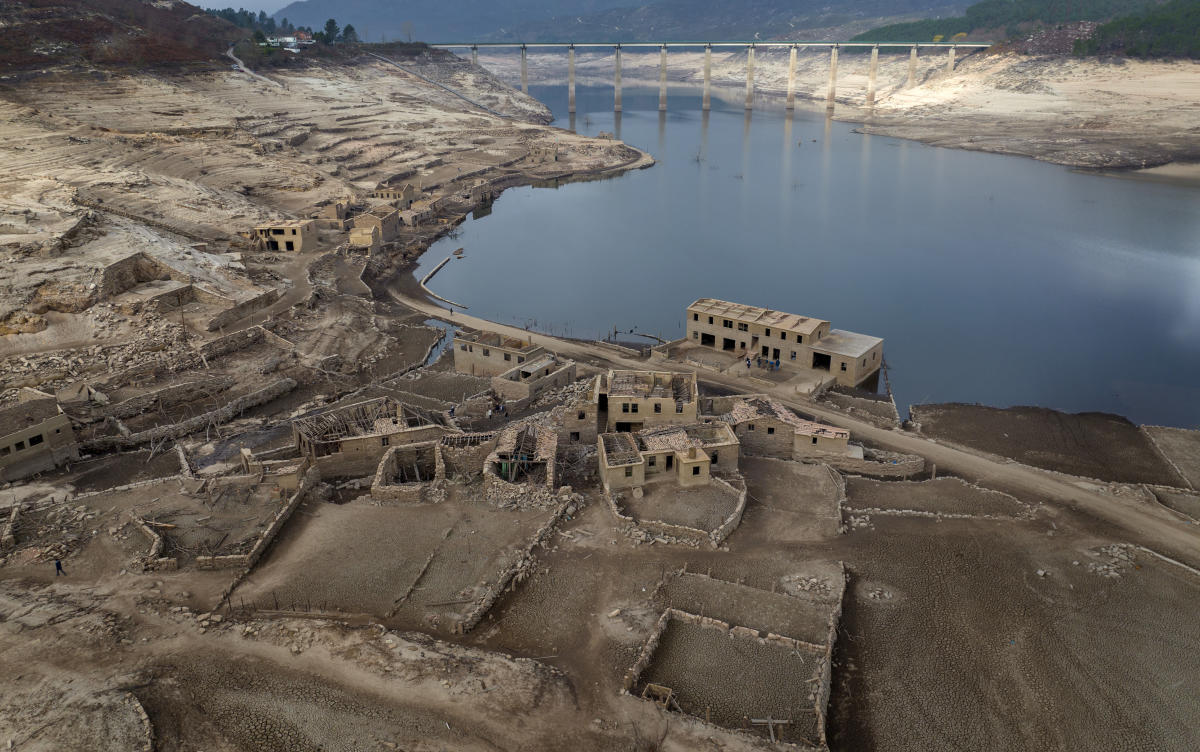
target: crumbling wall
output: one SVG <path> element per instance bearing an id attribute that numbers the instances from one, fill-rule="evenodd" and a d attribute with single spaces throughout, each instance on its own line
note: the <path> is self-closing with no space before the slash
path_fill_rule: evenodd
<path id="1" fill-rule="evenodd" d="M 864 448 L 864 458 L 860 459 L 846 455 L 825 455 L 815 456 L 810 459 L 832 466 L 840 471 L 880 479 L 906 479 L 922 474 L 925 469 L 925 459 L 919 456 Z"/>
<path id="2" fill-rule="evenodd" d="M 264 388 L 238 398 L 221 407 L 178 423 L 162 426 L 126 436 L 106 436 L 84 442 L 82 446 L 87 451 L 102 451 L 114 449 L 126 448 L 153 441 L 178 438 L 198 431 L 210 425 L 218 425 L 229 421 L 246 410 L 268 402 L 295 389 L 298 383 L 288 377 L 276 381 Z"/>
<path id="3" fill-rule="evenodd" d="M 677 525 L 655 520 L 637 520 L 621 511 L 615 494 L 607 492 L 604 495 L 608 502 L 611 511 L 624 526 L 626 534 L 630 534 L 634 531 L 641 531 L 644 537 L 662 536 L 668 538 L 671 542 L 694 546 L 698 546 L 705 542 L 710 540 L 708 532 L 700 529 Z"/>
<path id="4" fill-rule="evenodd" d="M 149 551 L 135 561 L 143 571 L 172 571 L 178 569 L 178 560 L 173 557 L 163 557 L 162 553 L 165 543 L 163 537 L 144 520 L 131 514 L 130 519 L 149 540 L 151 544 Z"/>
<path id="5" fill-rule="evenodd" d="M 315 467 L 304 467 L 298 487 L 272 519 L 253 545 L 249 553 L 241 557 L 197 557 L 197 565 L 215 567 L 226 563 L 214 561 L 218 559 L 227 559 L 229 565 L 245 567 L 221 595 L 219 602 L 226 604 L 231 593 L 252 570 L 287 522 L 307 496 L 309 492 L 321 479 L 320 471 Z M 243 562 L 236 562 L 233 558 L 242 558 Z"/>
<path id="6" fill-rule="evenodd" d="M 543 545 L 567 513 L 568 509 L 577 508 L 582 502 L 582 496 L 573 494 L 560 504 L 554 514 L 535 534 L 523 552 L 516 555 L 510 565 L 501 570 L 494 585 L 488 588 L 467 614 L 453 626 L 454 634 L 464 634 L 476 626 L 504 593 L 513 589 L 527 578 L 535 563 L 533 552 L 537 546 Z"/>
<path id="7" fill-rule="evenodd" d="M 831 689 L 832 667 L 832 658 L 843 606 L 848 577 L 844 563 L 839 563 L 842 571 L 836 601 L 828 622 L 827 637 L 824 644 L 821 657 L 819 680 L 814 699 L 814 708 L 817 718 L 819 744 L 824 748 L 828 748 L 827 732 L 826 728 L 829 697 Z"/>
<path id="8" fill-rule="evenodd" d="M 212 317 L 206 325 L 206 331 L 215 331 L 233 323 L 251 313 L 264 309 L 278 300 L 281 294 L 278 289 L 272 288 L 250 298 L 234 304 Z M 201 287 L 195 286 L 197 300 L 201 294 Z"/>
<path id="9" fill-rule="evenodd" d="M 496 438 L 492 438 L 475 446 L 457 447 L 442 445 L 441 450 L 441 456 L 444 463 L 446 476 L 452 478 L 460 478 L 464 480 L 473 480 L 482 476 L 484 464 L 495 448 Z"/>
<path id="10" fill-rule="evenodd" d="M 15 532 L 21 509 L 21 503 L 14 503 L 12 506 L 6 522 L 0 535 L 0 551 L 11 549 L 16 546 Z"/>
<path id="11" fill-rule="evenodd" d="M 173 280 L 184 283 L 192 283 L 190 275 L 179 271 L 155 259 L 143 252 L 138 252 L 114 262 L 103 269 L 97 288 L 97 293 L 101 299 L 109 298 L 118 295 L 146 282 L 164 280 Z"/>
<path id="12" fill-rule="evenodd" d="M 740 523 L 747 501 L 747 491 L 743 481 L 738 488 L 718 477 L 712 476 L 709 483 L 723 488 L 729 493 L 738 497 L 738 501 L 732 513 L 722 522 L 720 526 L 709 534 L 712 545 L 716 547 L 727 538 Z"/>
<path id="13" fill-rule="evenodd" d="M 371 486 L 371 496 L 378 500 L 417 503 L 425 499 L 428 488 L 431 484 L 444 482 L 446 478 L 446 469 L 440 444 L 433 442 L 420 444 L 394 447 L 389 450 L 380 461 Z M 407 461 L 409 454 L 422 451 L 433 451 L 434 468 L 429 477 L 424 477 L 418 482 L 399 483 L 395 481 L 402 463 Z"/>
<path id="14" fill-rule="evenodd" d="M 104 406 L 93 411 L 94 415 L 101 417 L 127 418 L 149 411 L 166 407 L 219 393 L 234 385 L 234 380 L 230 377 L 214 376 L 202 380 L 188 381 L 181 384 L 165 387 L 121 402 L 114 405 Z"/>

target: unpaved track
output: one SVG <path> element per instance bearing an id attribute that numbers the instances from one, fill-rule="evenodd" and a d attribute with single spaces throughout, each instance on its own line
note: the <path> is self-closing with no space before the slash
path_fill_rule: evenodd
<path id="1" fill-rule="evenodd" d="M 962 447 L 952 446 L 898 430 L 883 429 L 801 398 L 780 388 L 770 389 L 756 383 L 751 390 L 768 392 L 790 407 L 830 424 L 848 429 L 858 441 L 866 440 L 891 450 L 923 456 L 943 471 L 1013 493 L 1049 499 L 1083 511 L 1114 524 L 1128 533 L 1132 541 L 1172 556 L 1192 565 L 1200 565 L 1200 529 L 1187 526 L 1088 490 L 1041 470 L 978 454 Z M 647 362 L 619 356 L 600 346 L 560 339 L 492 322 L 456 311 L 450 312 L 428 301 L 417 299 L 391 288 L 390 292 L 397 301 L 428 315 L 463 326 L 486 329 L 526 339 L 561 354 L 619 368 L 645 369 Z M 744 381 L 709 372 L 697 371 L 702 382 L 742 391 L 748 386 Z M 656 368 L 683 370 L 673 364 L 663 363 Z"/>

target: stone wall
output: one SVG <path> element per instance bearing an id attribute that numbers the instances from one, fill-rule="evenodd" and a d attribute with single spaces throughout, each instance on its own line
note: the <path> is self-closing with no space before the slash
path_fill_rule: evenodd
<path id="1" fill-rule="evenodd" d="M 268 402 L 295 389 L 298 383 L 288 377 L 276 381 L 264 388 L 238 398 L 219 408 L 178 423 L 162 426 L 126 436 L 109 436 L 97 438 L 83 443 L 82 448 L 86 451 L 100 451 L 130 447 L 153 441 L 178 438 L 201 430 L 210 425 L 218 425 L 229 421 L 246 410 Z"/>
<path id="2" fill-rule="evenodd" d="M 279 290 L 272 288 L 250 298 L 232 305 L 211 318 L 206 325 L 207 331 L 214 331 L 231 324 L 251 313 L 265 308 L 278 300 L 280 296 Z M 200 287 L 196 285 L 195 290 L 198 299 L 200 296 Z"/>
<path id="3" fill-rule="evenodd" d="M 440 450 L 447 477 L 457 477 L 466 480 L 473 480 L 482 476 L 484 465 L 488 457 L 495 449 L 495 436 L 475 446 L 455 447 L 443 445 Z"/>
<path id="4" fill-rule="evenodd" d="M 843 472 L 881 479 L 906 479 L 922 474 L 925 470 L 925 459 L 919 456 L 864 448 L 864 458 L 860 459 L 845 455 L 825 455 L 812 458 L 816 461 L 827 464 Z"/>
<path id="5" fill-rule="evenodd" d="M 454 634 L 464 634 L 475 627 L 505 592 L 513 589 L 528 577 L 536 561 L 533 552 L 536 547 L 544 544 L 571 507 L 578 507 L 582 502 L 582 497 L 576 494 L 561 503 L 551 518 L 536 532 L 531 541 L 522 552 L 515 556 L 512 563 L 500 572 L 494 585 L 488 588 L 467 614 L 453 628 Z"/>
<path id="6" fill-rule="evenodd" d="M 16 546 L 15 531 L 21 509 L 21 503 L 14 503 L 11 508 L 8 518 L 3 527 L 2 532 L 0 532 L 0 551 L 11 549 Z"/>
<path id="7" fill-rule="evenodd" d="M 92 411 L 94 416 L 101 417 L 128 418 L 145 412 L 212 395 L 226 390 L 235 383 L 231 377 L 213 376 L 200 380 L 190 381 L 156 390 L 123 401 L 119 403 L 98 408 Z"/>
<path id="8" fill-rule="evenodd" d="M 243 566 L 242 570 L 220 596 L 219 603 L 227 604 L 230 594 L 253 569 L 295 511 L 306 498 L 309 492 L 321 479 L 319 470 L 315 467 L 305 467 L 297 489 L 287 500 L 283 507 L 278 511 L 256 541 L 250 552 L 243 557 L 230 557 L 232 566 Z M 210 561 L 204 563 L 216 567 L 218 562 Z M 231 561 L 234 558 L 245 558 L 242 562 Z M 201 565 L 201 557 L 197 557 L 197 566 Z"/>
<path id="9" fill-rule="evenodd" d="M 151 544 L 149 551 L 136 560 L 144 571 L 170 571 L 178 569 L 178 562 L 175 558 L 162 556 L 162 552 L 165 545 L 165 541 L 160 534 L 149 525 L 146 521 L 139 517 L 131 515 L 130 519 L 149 540 Z"/>

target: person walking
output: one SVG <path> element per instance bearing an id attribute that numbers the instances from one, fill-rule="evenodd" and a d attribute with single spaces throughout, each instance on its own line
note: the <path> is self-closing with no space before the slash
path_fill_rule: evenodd
<path id="1" fill-rule="evenodd" d="M 55 572 L 56 576 L 65 576 L 65 572 L 63 568 L 61 560 L 56 558 L 54 564 L 55 562 Z"/>

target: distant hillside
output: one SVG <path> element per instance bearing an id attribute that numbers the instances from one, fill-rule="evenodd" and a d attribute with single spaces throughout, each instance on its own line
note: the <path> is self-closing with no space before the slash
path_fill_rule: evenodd
<path id="1" fill-rule="evenodd" d="M 1155 0 L 984 0 L 967 8 L 963 16 L 933 19 L 888 25 L 858 35 L 854 41 L 901 41 L 905 42 L 950 41 L 956 38 L 967 41 L 998 41 L 1017 36 L 1024 31 L 1040 25 L 1049 25 L 1075 21 L 1092 21 L 1108 19 L 1121 14 L 1140 11 L 1155 5 Z"/>
<path id="2" fill-rule="evenodd" d="M 430 41 L 477 41 L 487 35 L 535 20 L 545 20 L 563 12 L 565 3 L 560 0 L 404 0 L 300 0 L 291 3 L 273 15 L 278 22 L 284 19 L 297 26 L 322 27 L 328 18 L 354 25 L 363 41 L 406 40 L 411 35 L 413 40 Z M 578 13 L 588 14 L 625 4 L 630 0 L 570 0 L 570 4 Z"/>
<path id="3" fill-rule="evenodd" d="M 109 67 L 210 62 L 216 60 L 232 41 L 244 36 L 245 32 L 186 3 L 166 1 L 153 3 L 133 0 L 5 0 L 0 5 L 0 70 L 26 70 L 73 64 L 86 64 Z"/>
<path id="4" fill-rule="evenodd" d="M 1076 41 L 1075 52 L 1081 55 L 1108 54 L 1123 54 L 1135 57 L 1184 57 L 1200 59 L 1200 0 L 1174 0 L 1160 6 L 1156 6 L 1139 13 L 1121 17 L 1100 26 L 1089 39 Z"/>
<path id="5" fill-rule="evenodd" d="M 510 32 L 491 34 L 490 39 L 518 38 L 525 41 L 583 39 L 594 41 L 642 41 L 730 39 L 783 39 L 812 38 L 805 30 L 856 26 L 859 30 L 886 18 L 911 17 L 960 11 L 964 5 L 950 0 L 848 0 L 833 6 L 825 0 L 671 0 L 660 0 L 634 7 L 621 7 L 586 16 L 561 16 L 542 22 L 525 24 Z"/>
<path id="6" fill-rule="evenodd" d="M 857 30 L 892 19 L 962 11 L 966 4 L 960 0 L 845 0 L 836 6 L 822 0 L 657 0 L 639 3 L 635 0 L 439 0 L 412 0 L 401 4 L 391 0 L 300 0 L 275 13 L 275 19 L 316 28 L 332 17 L 343 23 L 353 23 L 364 40 L 407 38 L 409 22 L 414 39 L 426 41 L 536 41 L 582 39 L 593 41 L 613 41 L 801 38 L 805 29 L 826 29 L 851 25 Z"/>

